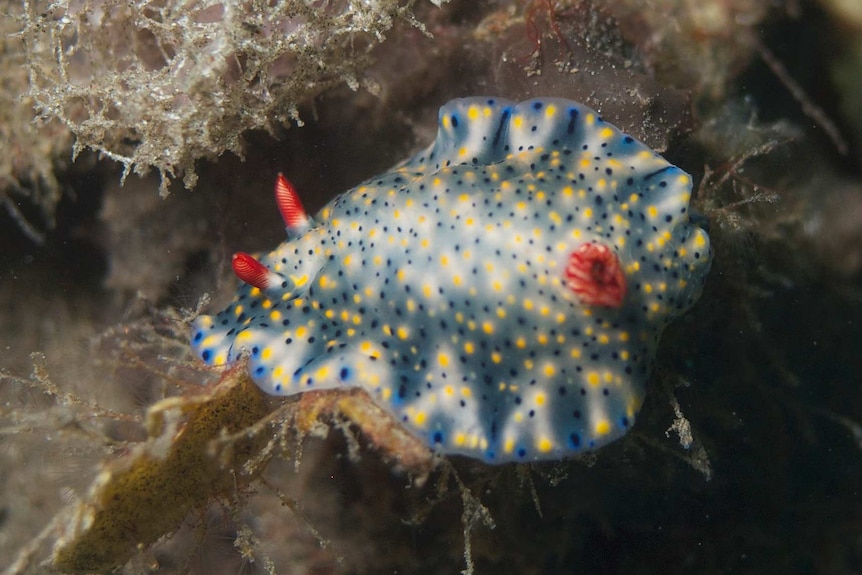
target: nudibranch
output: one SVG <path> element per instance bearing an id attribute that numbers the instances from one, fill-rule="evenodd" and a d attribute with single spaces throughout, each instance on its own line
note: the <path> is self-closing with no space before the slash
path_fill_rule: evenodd
<path id="1" fill-rule="evenodd" d="M 667 323 L 690 308 L 700 295 L 711 257 L 708 234 L 689 219 L 692 177 L 579 103 L 546 97 L 520 103 L 479 97 L 453 100 L 440 109 L 438 136 L 430 147 L 331 201 L 315 218 L 308 217 L 291 183 L 279 175 L 274 192 L 286 226 L 287 241 L 259 259 L 244 253 L 235 254 L 232 267 L 242 283 L 234 301 L 216 316 L 200 316 L 193 326 L 192 347 L 208 365 L 227 365 L 248 353 L 252 378 L 268 394 L 289 395 L 311 390 L 360 387 L 420 439 L 440 453 L 464 455 L 495 463 L 558 459 L 606 445 L 630 430 L 641 405 L 659 337 Z"/>

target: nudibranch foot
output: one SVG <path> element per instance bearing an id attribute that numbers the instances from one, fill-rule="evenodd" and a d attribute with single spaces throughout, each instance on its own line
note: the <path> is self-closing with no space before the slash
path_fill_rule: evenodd
<path id="1" fill-rule="evenodd" d="M 689 219 L 692 178 L 647 147 L 607 123 L 591 108 L 567 100 L 546 98 L 517 103 L 495 98 L 468 98 L 451 101 L 440 109 L 438 137 L 426 150 L 336 198 L 312 219 L 307 216 L 292 185 L 279 174 L 275 199 L 287 227 L 288 240 L 259 259 L 238 253 L 233 266 L 243 283 L 234 301 L 221 313 L 196 319 L 192 337 L 193 351 L 210 365 L 229 364 L 248 353 L 252 379 L 269 394 L 290 395 L 314 389 L 361 388 L 408 430 L 440 453 L 465 455 L 493 463 L 551 460 L 602 447 L 630 430 L 641 405 L 657 344 L 664 326 L 696 302 L 710 265 L 709 235 Z"/>

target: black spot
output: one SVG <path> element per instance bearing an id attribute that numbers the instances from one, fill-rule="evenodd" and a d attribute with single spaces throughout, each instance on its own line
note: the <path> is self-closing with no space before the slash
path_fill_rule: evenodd
<path id="1" fill-rule="evenodd" d="M 569 111 L 570 120 L 567 126 L 567 133 L 571 135 L 574 131 L 576 120 L 578 116 L 579 112 L 576 108 L 570 108 Z"/>

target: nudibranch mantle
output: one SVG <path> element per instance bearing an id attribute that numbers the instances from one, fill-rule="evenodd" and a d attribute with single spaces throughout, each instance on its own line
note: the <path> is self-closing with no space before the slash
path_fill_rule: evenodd
<path id="1" fill-rule="evenodd" d="M 554 460 L 603 446 L 627 433 L 640 409 L 659 337 L 666 324 L 697 301 L 710 265 L 709 235 L 689 220 L 690 176 L 583 105 L 562 99 L 544 98 L 519 103 L 478 97 L 453 100 L 440 109 L 438 137 L 430 147 L 335 199 L 312 219 L 306 215 L 288 181 L 279 176 L 275 194 L 287 227 L 288 240 L 258 260 L 244 253 L 234 257 L 234 269 L 243 281 L 235 300 L 216 316 L 200 316 L 193 327 L 192 347 L 208 365 L 226 365 L 248 352 L 252 377 L 267 394 L 290 395 L 308 390 L 359 387 L 432 448 L 444 454 L 461 454 L 493 463 Z"/>

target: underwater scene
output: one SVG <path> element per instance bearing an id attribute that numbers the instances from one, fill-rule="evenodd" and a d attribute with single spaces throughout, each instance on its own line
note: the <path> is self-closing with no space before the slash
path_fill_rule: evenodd
<path id="1" fill-rule="evenodd" d="M 7 1 L 0 27 L 0 574 L 617 574 L 862 574 L 862 3 L 845 0 L 278 0 L 261 4 L 222 0 Z"/>

